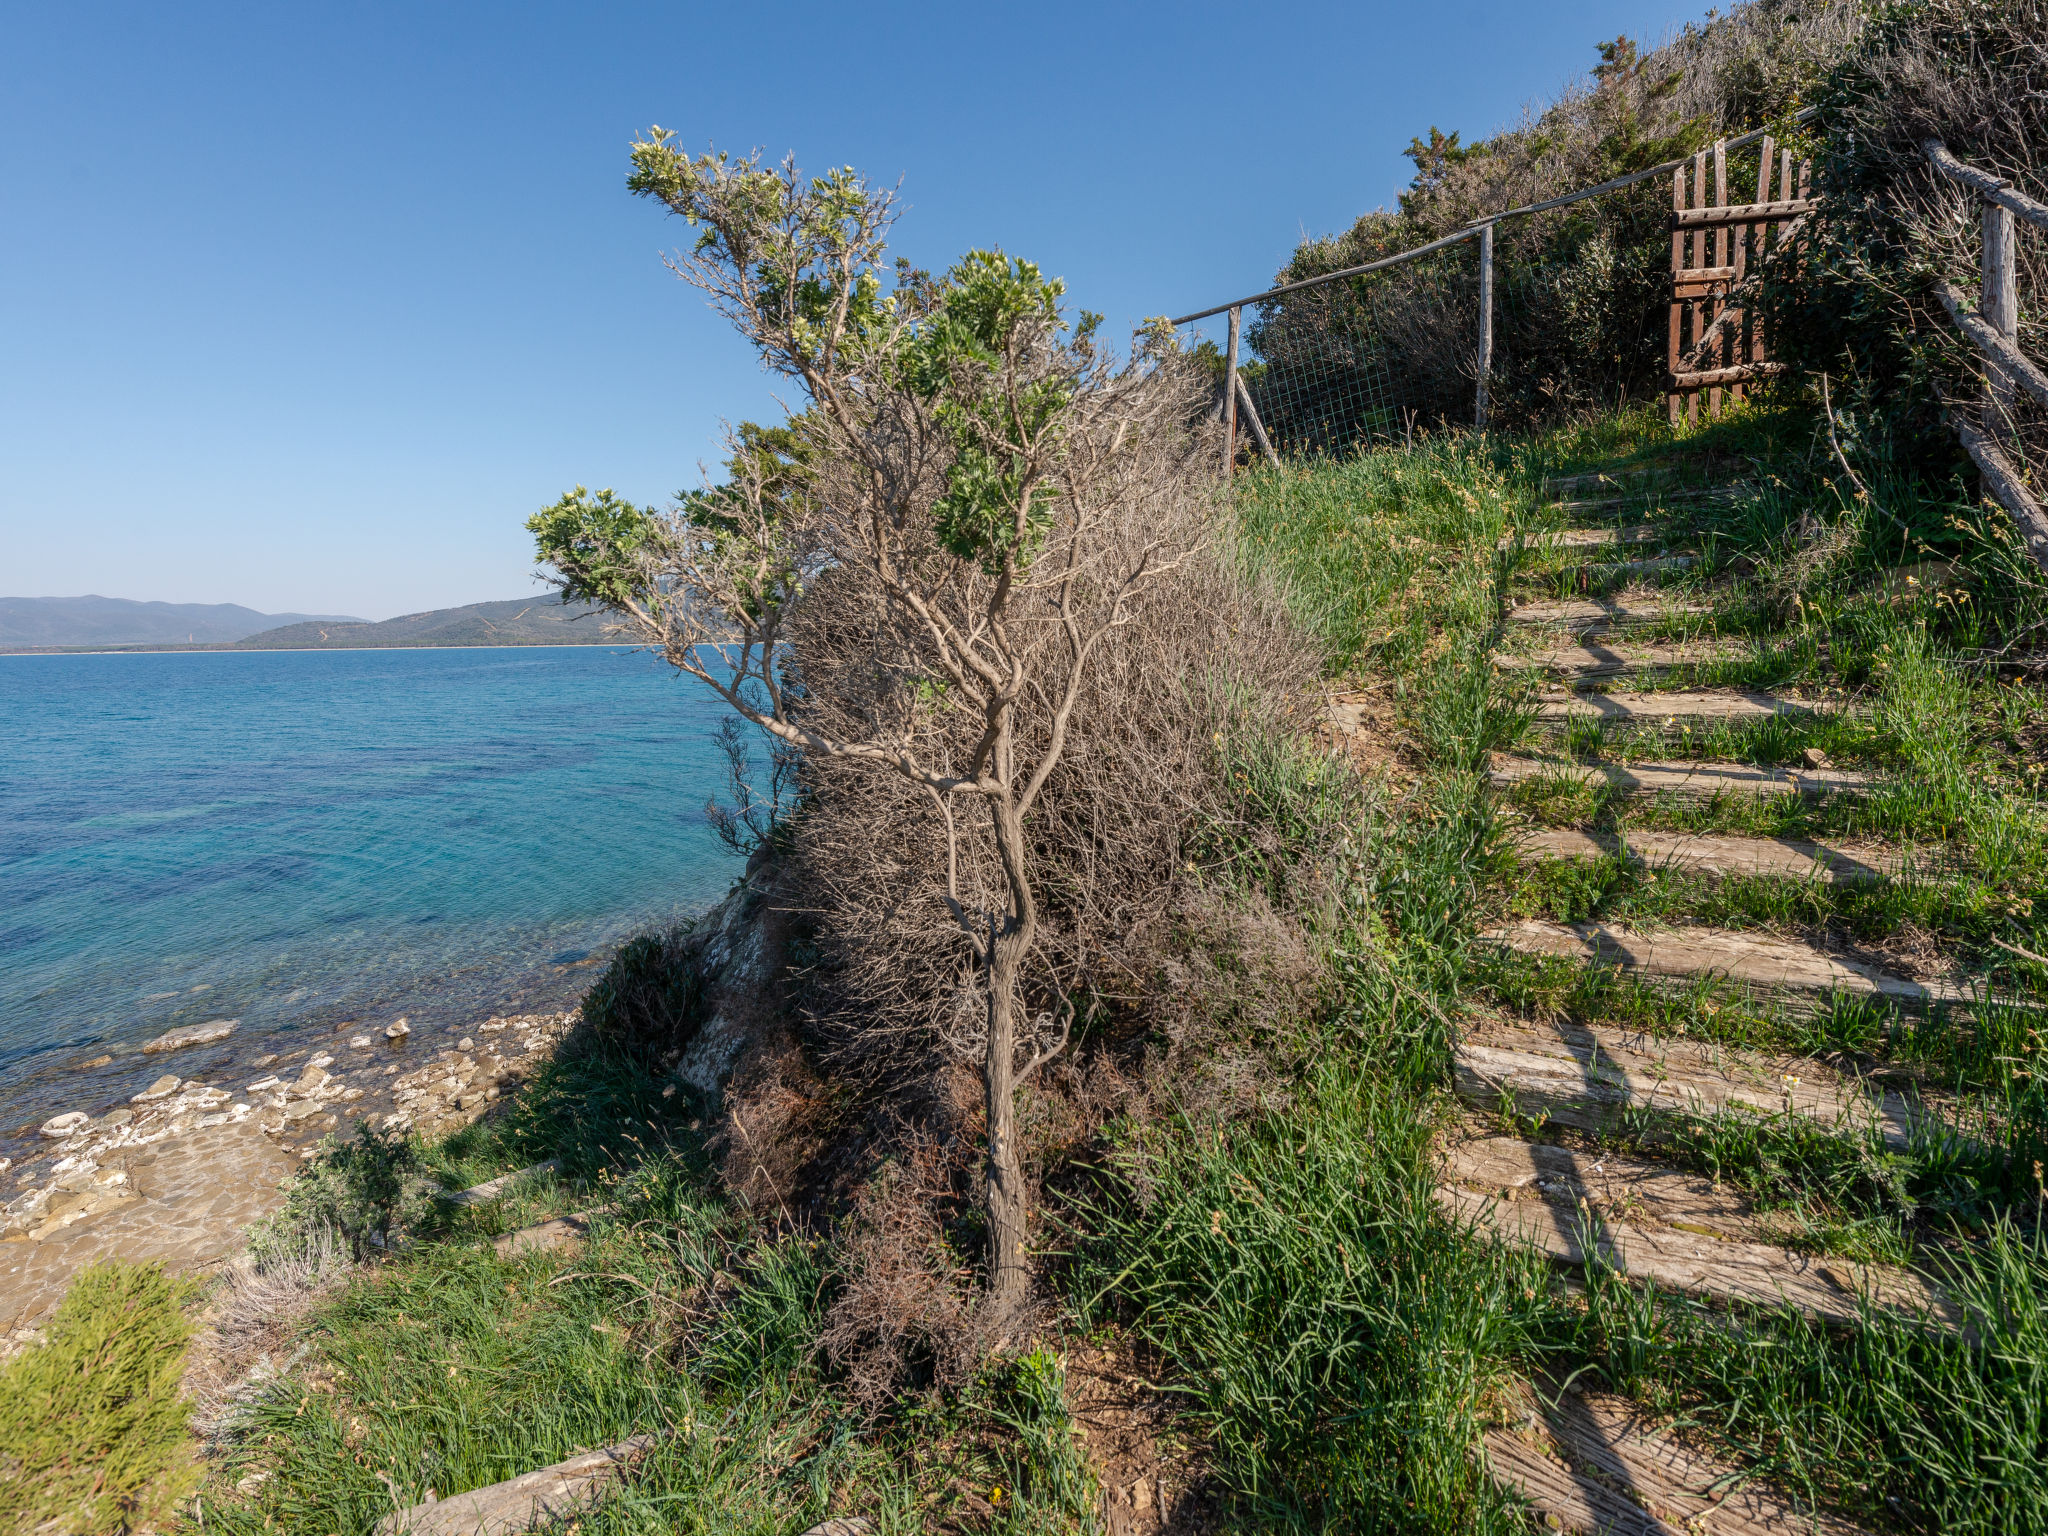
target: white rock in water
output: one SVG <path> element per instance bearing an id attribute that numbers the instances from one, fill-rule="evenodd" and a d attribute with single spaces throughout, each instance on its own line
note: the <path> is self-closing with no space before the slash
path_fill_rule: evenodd
<path id="1" fill-rule="evenodd" d="M 262 1093 L 279 1085 L 282 1080 L 275 1075 L 270 1075 L 247 1085 L 247 1092 L 254 1094 Z"/>
<path id="2" fill-rule="evenodd" d="M 53 1117 L 42 1124 L 38 1131 L 43 1137 L 55 1140 L 65 1139 L 84 1129 L 89 1124 L 91 1116 L 84 1112 L 70 1112 Z"/>
<path id="3" fill-rule="evenodd" d="M 457 1049 L 464 1052 L 474 1051 L 475 1047 L 475 1043 L 473 1039 L 468 1037 L 464 1037 L 458 1043 Z"/>
<path id="4" fill-rule="evenodd" d="M 364 1035 L 352 1037 L 349 1042 L 349 1048 L 353 1050 L 366 1050 L 371 1049 L 373 1042 L 370 1036 Z"/>
<path id="5" fill-rule="evenodd" d="M 335 1059 L 331 1054 L 323 1052 L 311 1058 L 308 1064 L 309 1067 L 315 1067 L 324 1068 L 332 1065 Z"/>
<path id="6" fill-rule="evenodd" d="M 411 1032 L 408 1020 L 402 1016 L 388 1027 L 384 1032 L 387 1039 L 395 1040 L 405 1038 Z"/>
<path id="7" fill-rule="evenodd" d="M 179 1080 L 175 1075 L 167 1074 L 154 1082 L 147 1090 L 132 1096 L 131 1103 L 148 1103 L 166 1098 L 178 1091 L 181 1085 Z"/>
<path id="8" fill-rule="evenodd" d="M 161 1053 L 220 1040 L 232 1034 L 238 1027 L 239 1019 L 218 1019 L 169 1031 L 141 1046 L 142 1053 Z"/>
<path id="9" fill-rule="evenodd" d="M 317 1089 L 328 1080 L 329 1076 L 322 1064 L 315 1062 L 307 1065 L 294 1085 L 297 1092 L 309 1093 Z"/>

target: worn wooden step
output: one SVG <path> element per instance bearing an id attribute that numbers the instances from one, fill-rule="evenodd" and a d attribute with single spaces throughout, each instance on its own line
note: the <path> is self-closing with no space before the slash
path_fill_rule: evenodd
<path id="1" fill-rule="evenodd" d="M 1546 493 L 1552 493 L 1589 485 L 1602 486 L 1618 486 L 1648 478 L 1667 477 L 1681 472 L 1681 467 L 1654 463 L 1578 472 L 1567 475 L 1546 477 L 1541 484 Z"/>
<path id="2" fill-rule="evenodd" d="M 1725 499 L 1730 493 L 1724 488 L 1685 488 L 1643 485 L 1617 494 L 1550 501 L 1542 504 L 1545 509 L 1578 512 L 1613 509 L 1631 506 L 1641 507 L 1652 498 L 1662 501 Z M 1648 512 L 1665 510 L 1659 507 L 1647 507 Z M 1553 493 L 1562 496 L 1571 493 Z"/>
<path id="3" fill-rule="evenodd" d="M 1868 793 L 1876 782 L 1869 774 L 1833 769 L 1779 769 L 1712 761 L 1643 762 L 1627 764 L 1570 762 L 1561 760 L 1514 757 L 1496 759 L 1489 773 L 1496 788 L 1541 780 L 1608 786 L 1629 793 L 1667 793 L 1708 800 L 1719 795 L 1766 797 L 1789 795 L 1819 798 L 1838 793 Z"/>
<path id="4" fill-rule="evenodd" d="M 1436 1167 L 1438 1183 L 1451 1183 L 1505 1200 L 1542 1200 L 1574 1207 L 1583 1201 L 1599 1216 L 1733 1240 L 1765 1241 L 1777 1235 L 1763 1226 L 1740 1196 L 1706 1177 L 1643 1159 L 1603 1150 L 1588 1151 L 1504 1136 L 1468 1136 L 1443 1148 Z"/>
<path id="5" fill-rule="evenodd" d="M 1613 1218 L 1587 1202 L 1539 1195 L 1513 1199 L 1508 1191 L 1484 1191 L 1445 1181 L 1433 1192 L 1438 1208 L 1456 1222 L 1529 1247 L 1560 1267 L 1582 1268 L 1593 1261 L 1665 1290 L 1717 1302 L 1739 1302 L 1767 1307 L 1788 1306 L 1808 1316 L 1846 1327 L 1858 1321 L 1865 1303 L 1957 1327 L 1961 1313 L 1932 1284 L 1908 1270 L 1792 1251 L 1773 1244 L 1723 1238 L 1705 1230 L 1687 1230 Z"/>
<path id="6" fill-rule="evenodd" d="M 1735 660 L 1749 654 L 1749 647 L 1738 642 L 1713 639 L 1666 643 L 1613 642 L 1590 636 L 1580 644 L 1559 646 L 1528 653 L 1502 653 L 1496 657 L 1496 665 L 1506 672 L 1539 671 L 1553 677 L 1583 680 L 1664 674 L 1679 669 Z"/>
<path id="7" fill-rule="evenodd" d="M 1505 618 L 1510 625 L 1558 628 L 1574 634 L 1652 625 L 1675 619 L 1705 616 L 1713 611 L 1708 604 L 1663 600 L 1653 597 L 1595 599 L 1539 600 L 1520 604 L 1507 612 Z"/>
<path id="8" fill-rule="evenodd" d="M 385 1516 L 375 1526 L 373 1536 L 506 1536 L 542 1525 L 557 1529 L 601 1500 L 622 1475 L 657 1443 L 654 1435 L 642 1435 L 488 1487 L 418 1504 Z"/>
<path id="9" fill-rule="evenodd" d="M 552 1219 L 499 1236 L 493 1240 L 493 1248 L 499 1257 L 508 1258 L 530 1252 L 549 1252 L 578 1246 L 588 1237 L 593 1216 L 605 1213 L 600 1209 Z"/>
<path id="10" fill-rule="evenodd" d="M 517 1184 L 547 1175 L 558 1173 L 562 1166 L 560 1158 L 551 1158 L 541 1163 L 496 1177 L 464 1190 L 443 1193 L 442 1198 L 457 1206 L 472 1207 L 503 1198 Z"/>
<path id="11" fill-rule="evenodd" d="M 1523 535 L 1524 547 L 1531 549 L 1586 549 L 1658 544 L 1671 542 L 1672 531 L 1655 525 L 1640 524 L 1619 527 L 1554 529 Z M 1497 541 L 1497 549 L 1504 551 L 1514 546 L 1517 535 L 1511 531 Z"/>
<path id="12" fill-rule="evenodd" d="M 1549 1529 L 1587 1536 L 1864 1536 L 1859 1526 L 1817 1512 L 1654 1426 L 1632 1401 L 1608 1394 L 1561 1391 L 1547 1387 L 1520 1395 L 1520 1424 L 1487 1430 L 1483 1449 L 1491 1475 L 1527 1500 Z"/>
<path id="13" fill-rule="evenodd" d="M 1587 586 L 1602 586 L 1692 569 L 1700 563 L 1700 557 L 1690 552 L 1611 562 L 1593 562 L 1564 568 L 1559 574 L 1574 579 Z"/>
<path id="14" fill-rule="evenodd" d="M 1662 1116 L 1712 1117 L 1733 1110 L 1764 1116 L 1796 1115 L 1831 1131 L 1861 1134 L 1875 1129 L 1891 1147 L 1906 1147 L 1921 1113 L 1910 1098 L 1801 1057 L 1734 1050 L 1707 1043 L 1678 1039 L 1657 1040 L 1640 1032 L 1563 1022 L 1542 1026 L 1496 1020 L 1480 1022 L 1460 1032 L 1453 1056 L 1453 1082 L 1459 1099 L 1473 1108 L 1491 1113 L 1513 1105 L 1514 1113 L 1597 1134 L 1627 1126 L 1634 1133 L 1656 1137 Z"/>
<path id="15" fill-rule="evenodd" d="M 1681 722 L 1748 721 L 1783 715 L 1807 715 L 1831 707 L 1763 692 L 1737 691 L 1606 692 L 1592 693 L 1559 691 L 1546 694 L 1538 700 L 1536 717 L 1539 722 L 1556 722 L 1577 719 L 1601 720 L 1630 725 L 1658 725 Z"/>
<path id="16" fill-rule="evenodd" d="M 1905 859 L 1898 849 L 1863 843 L 1826 844 L 1796 839 L 1677 833 L 1634 828 L 1623 832 L 1600 832 L 1577 829 L 1532 829 L 1519 837 L 1517 851 L 1530 860 L 1596 860 L 1611 856 L 1623 858 L 1639 868 L 1676 871 L 1716 877 L 1747 876 L 1841 884 L 1881 882 L 1900 873 Z"/>
<path id="17" fill-rule="evenodd" d="M 1923 1009 L 1935 1004 L 1968 1004 L 1973 996 L 1968 988 L 1946 981 L 1917 981 L 1896 976 L 1866 962 L 1828 953 L 1808 943 L 1759 933 L 1692 927 L 1650 933 L 1602 923 L 1560 923 L 1531 919 L 1488 932 L 1487 940 L 1523 954 L 1575 959 L 1655 981 L 1682 982 L 1711 980 L 1784 996 L 1790 1001 L 1816 1006 L 1834 994 L 1876 998 L 1906 1009 Z"/>

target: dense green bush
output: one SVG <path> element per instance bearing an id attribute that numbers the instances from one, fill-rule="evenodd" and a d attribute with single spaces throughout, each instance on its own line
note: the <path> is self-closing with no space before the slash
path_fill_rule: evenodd
<path id="1" fill-rule="evenodd" d="M 259 1263 L 302 1257 L 308 1244 L 337 1239 L 355 1257 L 387 1241 L 389 1233 L 420 1225 L 431 1212 L 438 1185 L 425 1173 L 417 1145 L 401 1135 L 383 1133 L 365 1122 L 352 1142 L 325 1141 L 319 1153 L 288 1186 L 283 1208 L 250 1229 L 251 1248 Z"/>
<path id="2" fill-rule="evenodd" d="M 687 1043 L 701 1021 L 702 981 L 687 944 L 687 928 L 666 933 L 641 935 L 622 945 L 608 968 L 583 1001 L 583 1019 L 592 1037 L 603 1046 L 635 1056 L 654 1057 Z"/>

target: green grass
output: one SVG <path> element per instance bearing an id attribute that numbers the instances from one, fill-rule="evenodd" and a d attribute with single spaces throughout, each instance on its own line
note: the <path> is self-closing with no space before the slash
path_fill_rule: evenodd
<path id="1" fill-rule="evenodd" d="M 0 1366 L 0 1530 L 84 1536 L 162 1522 L 200 1479 L 185 1403 L 178 1393 L 192 1324 L 186 1315 L 195 1293 L 190 1283 L 167 1276 L 160 1266 L 103 1261 L 80 1270 L 41 1337 Z"/>
<path id="2" fill-rule="evenodd" d="M 436 1205 L 411 1227 L 401 1253 L 368 1263 L 303 1325 L 308 1361 L 234 1423 L 207 1497 L 207 1528 L 228 1531 L 360 1531 L 398 1507 L 487 1485 L 640 1433 L 660 1440 L 618 1493 L 580 1523 L 585 1533 L 783 1532 L 844 1511 L 866 1513 L 886 1533 L 916 1531 L 984 1504 L 997 1513 L 982 1529 L 1019 1533 L 1087 1530 L 1096 1491 L 1076 1449 L 1058 1354 L 1042 1349 L 996 1365 L 954 1399 L 914 1403 L 883 1427 L 865 1425 L 836 1394 L 818 1339 L 837 1278 L 831 1249 L 807 1238 L 772 1236 L 717 1194 L 695 1129 L 700 1109 L 634 1061 L 597 1049 L 571 1052 L 543 1069 L 507 1113 L 417 1153 L 418 1162 L 459 1185 L 554 1154 L 566 1160 L 562 1177 L 534 1181 L 503 1201 L 464 1210 Z M 602 1206 L 587 1244 L 575 1252 L 498 1257 L 487 1238 L 565 1210 Z M 250 1497 L 231 1491 L 252 1472 L 270 1473 Z"/>

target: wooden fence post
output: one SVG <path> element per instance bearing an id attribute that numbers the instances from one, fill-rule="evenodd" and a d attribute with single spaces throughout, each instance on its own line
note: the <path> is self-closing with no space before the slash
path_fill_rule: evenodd
<path id="1" fill-rule="evenodd" d="M 2010 210 L 1986 200 L 1982 212 L 1982 284 L 1979 310 L 1983 320 L 2009 341 L 2017 341 L 2016 245 L 2014 216 Z M 2015 382 L 2006 369 L 1987 356 L 1986 369 L 1990 408 L 1988 426 L 1995 436 L 2003 437 L 2015 402 Z"/>
<path id="2" fill-rule="evenodd" d="M 1668 372 L 1675 377 L 1681 366 L 1684 336 L 1683 325 L 1684 310 L 1676 296 L 1677 283 L 1684 268 L 1685 234 L 1674 222 L 1672 235 L 1671 264 L 1674 286 L 1669 318 Z M 1673 213 L 1684 211 L 1686 205 L 1686 171 L 1681 163 L 1673 172 Z M 1668 396 L 1669 423 L 1674 429 L 1679 425 L 1684 396 L 1674 385 Z"/>
<path id="3" fill-rule="evenodd" d="M 1236 386 L 1238 363 L 1241 313 L 1239 308 L 1233 307 L 1228 311 L 1228 331 L 1225 390 L 1225 443 L 1223 468 L 1226 480 L 1234 474 L 1237 430 L 1237 395 Z"/>
<path id="4" fill-rule="evenodd" d="M 1494 225 L 1490 222 L 1481 227 L 1479 238 L 1479 331 L 1477 361 L 1477 391 L 1475 415 L 1475 427 L 1482 432 L 1487 428 L 1490 409 L 1489 388 L 1493 342 L 1493 273 Z"/>

